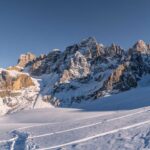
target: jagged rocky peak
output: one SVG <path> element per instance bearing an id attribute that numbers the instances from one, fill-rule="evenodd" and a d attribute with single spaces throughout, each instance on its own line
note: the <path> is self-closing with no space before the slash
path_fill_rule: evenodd
<path id="1" fill-rule="evenodd" d="M 122 57 L 125 53 L 124 49 L 122 49 L 119 45 L 112 43 L 111 46 L 105 48 L 105 52 L 106 56 L 115 57 L 121 56 Z"/>
<path id="2" fill-rule="evenodd" d="M 39 57 L 39 59 L 43 59 L 47 56 L 45 54 L 41 54 Z"/>
<path id="3" fill-rule="evenodd" d="M 98 44 L 96 38 L 94 37 L 88 37 L 87 39 L 83 39 L 80 43 L 79 45 L 82 47 L 89 47 L 96 46 Z"/>
<path id="4" fill-rule="evenodd" d="M 146 43 L 142 40 L 140 40 L 136 42 L 133 47 L 133 50 L 138 52 L 145 53 L 146 53 L 148 48 Z"/>
<path id="5" fill-rule="evenodd" d="M 36 56 L 30 52 L 29 52 L 25 54 L 23 54 L 21 55 L 18 61 L 17 67 L 18 66 L 24 68 L 28 63 L 36 59 Z"/>
<path id="6" fill-rule="evenodd" d="M 120 54 L 123 50 L 120 46 L 115 44 L 116 43 L 112 43 L 110 47 L 110 48 L 116 52 L 116 54 Z"/>
<path id="7" fill-rule="evenodd" d="M 66 83 L 70 81 L 71 79 L 75 79 L 83 77 L 86 77 L 90 72 L 90 66 L 87 61 L 84 55 L 82 55 L 78 50 L 73 57 L 74 58 L 71 58 L 69 65 L 69 67 L 66 71 L 65 69 L 60 80 L 60 83 Z"/>
<path id="8" fill-rule="evenodd" d="M 82 40 L 79 44 L 79 48 L 78 48 L 80 52 L 86 56 L 86 58 L 95 58 L 99 56 L 111 57 L 115 57 L 113 56 L 118 57 L 118 56 L 121 57 L 125 54 L 124 48 L 123 50 L 120 46 L 113 43 L 112 42 L 111 46 L 106 47 L 102 44 L 98 43 L 96 39 L 93 37 L 89 37 L 89 38 Z"/>
<path id="9" fill-rule="evenodd" d="M 86 39 L 84 39 L 78 44 L 78 48 L 81 53 L 86 56 L 86 58 L 90 59 L 93 58 L 97 57 L 103 54 L 104 52 L 104 48 L 103 44 L 99 44 L 96 39 L 95 37 L 90 37 Z"/>

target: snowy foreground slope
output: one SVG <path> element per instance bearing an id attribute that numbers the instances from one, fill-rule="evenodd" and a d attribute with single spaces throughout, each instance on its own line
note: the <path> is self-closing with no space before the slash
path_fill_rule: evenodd
<path id="1" fill-rule="evenodd" d="M 74 150 L 140 150 L 146 150 L 150 149 L 150 87 L 145 87 L 141 88 L 138 88 L 125 92 L 111 96 L 102 98 L 102 99 L 92 102 L 85 102 L 81 104 L 72 106 L 73 108 L 49 108 L 24 111 L 8 115 L 4 117 L 0 118 L 0 150 L 24 150 L 22 149 L 31 150 L 39 149 L 42 150 L 57 149 Z"/>

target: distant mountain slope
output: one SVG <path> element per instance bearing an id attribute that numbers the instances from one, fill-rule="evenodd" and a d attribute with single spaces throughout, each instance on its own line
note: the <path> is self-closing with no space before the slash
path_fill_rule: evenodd
<path id="1" fill-rule="evenodd" d="M 133 45 L 133 47 L 126 51 L 119 46 L 114 44 L 110 46 L 105 46 L 97 42 L 95 38 L 91 37 L 83 40 L 77 44 L 68 47 L 63 51 L 56 50 L 51 51 L 48 55 L 42 55 L 38 57 L 31 53 L 24 54 L 20 57 L 16 66 L 10 67 L 7 70 L 1 69 L 0 76 L 0 89 L 1 93 L 0 98 L 0 114 L 3 114 L 22 109 L 26 109 L 33 108 L 57 106 L 64 107 L 69 107 L 76 103 L 80 103 L 86 100 L 94 100 L 107 95 L 114 94 L 128 90 L 138 87 L 139 81 L 149 75 L 150 71 L 150 45 L 145 43 L 144 41 L 140 40 Z M 18 77 L 13 77 L 14 72 Z"/>

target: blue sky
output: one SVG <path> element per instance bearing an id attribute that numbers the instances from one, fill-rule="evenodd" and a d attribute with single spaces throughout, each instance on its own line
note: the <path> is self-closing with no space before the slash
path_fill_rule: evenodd
<path id="1" fill-rule="evenodd" d="M 136 40 L 142 39 L 149 43 L 150 43 L 150 0 L 0 0 L 0 67 L 6 67 L 10 65 L 15 65 L 20 54 L 30 51 L 38 55 L 42 53 L 48 53 L 51 49 L 56 48 L 63 50 L 69 45 L 80 41 L 80 40 L 89 36 L 94 36 L 101 43 L 108 45 L 113 42 L 118 44 L 125 48 L 133 45 Z"/>

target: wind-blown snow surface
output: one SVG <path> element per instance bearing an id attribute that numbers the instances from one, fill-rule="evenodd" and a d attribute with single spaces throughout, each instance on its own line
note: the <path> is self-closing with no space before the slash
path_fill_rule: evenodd
<path id="1" fill-rule="evenodd" d="M 74 108 L 60 108 L 40 109 L 24 111 L 16 113 L 0 118 L 0 149 L 5 150 L 24 150 L 22 149 L 31 150 L 39 149 L 42 150 L 57 149 L 78 150 L 137 150 L 141 149 L 146 150 L 150 149 L 150 87 L 146 87 L 142 88 L 139 88 L 126 92 L 103 98 L 100 100 L 93 102 L 85 102 L 81 104 L 77 104 L 72 107 Z"/>

